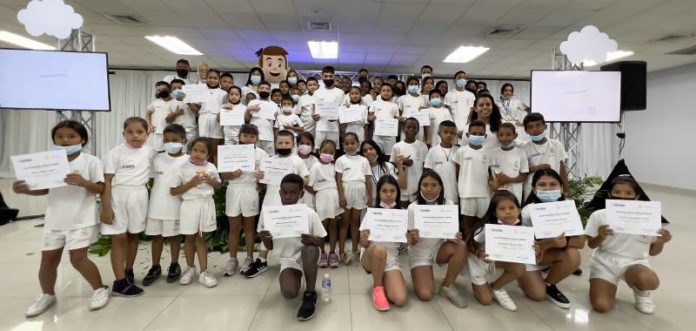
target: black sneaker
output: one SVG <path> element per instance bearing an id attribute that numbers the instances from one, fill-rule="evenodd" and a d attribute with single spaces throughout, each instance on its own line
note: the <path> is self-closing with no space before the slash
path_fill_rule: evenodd
<path id="1" fill-rule="evenodd" d="M 133 269 L 127 269 L 125 270 L 126 278 L 131 284 L 135 284 L 134 278 L 134 274 Z"/>
<path id="2" fill-rule="evenodd" d="M 258 257 L 251 265 L 249 269 L 244 275 L 248 278 L 253 278 L 263 273 L 267 270 L 268 266 L 267 261 L 266 262 L 262 262 Z"/>
<path id="3" fill-rule="evenodd" d="M 557 306 L 564 309 L 570 309 L 570 303 L 566 296 L 554 285 L 546 285 L 546 293 L 548 298 Z"/>
<path id="4" fill-rule="evenodd" d="M 160 276 L 162 272 L 160 265 L 153 265 L 149 270 L 146 276 L 144 277 L 142 282 L 143 286 L 148 286 L 155 282 Z"/>
<path id="5" fill-rule="evenodd" d="M 179 264 L 177 263 L 173 263 L 169 265 L 167 277 L 166 279 L 167 283 L 173 283 L 179 280 L 179 279 L 181 275 L 181 269 Z"/>
<path id="6" fill-rule="evenodd" d="M 305 291 L 303 295 L 301 307 L 299 309 L 297 315 L 298 320 L 302 321 L 306 321 L 312 318 L 315 312 L 317 299 L 317 295 L 316 291 Z"/>
<path id="7" fill-rule="evenodd" d="M 123 280 L 114 281 L 112 288 L 112 293 L 118 296 L 133 297 L 138 296 L 143 294 L 144 290 L 140 288 L 133 283 L 129 282 L 127 278 L 121 279 Z"/>

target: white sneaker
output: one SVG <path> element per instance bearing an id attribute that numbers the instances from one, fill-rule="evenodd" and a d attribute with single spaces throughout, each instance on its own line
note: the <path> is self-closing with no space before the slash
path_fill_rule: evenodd
<path id="1" fill-rule="evenodd" d="M 39 315 L 46 311 L 46 310 L 56 302 L 55 295 L 43 294 L 33 302 L 30 306 L 25 313 L 26 317 L 34 317 Z"/>
<path id="2" fill-rule="evenodd" d="M 102 308 L 107 305 L 110 297 L 110 293 L 107 286 L 98 289 L 94 291 L 92 296 L 90 300 L 89 307 L 90 310 L 97 310 Z"/>
<path id="3" fill-rule="evenodd" d="M 638 311 L 645 314 L 653 314 L 655 311 L 655 306 L 650 296 L 650 291 L 643 291 L 634 289 L 635 306 Z"/>
<path id="4" fill-rule="evenodd" d="M 246 272 L 250 269 L 251 265 L 254 261 L 252 257 L 247 256 L 243 261 L 241 265 L 240 272 L 242 275 L 246 275 Z"/>
<path id="5" fill-rule="evenodd" d="M 218 284 L 217 280 L 207 271 L 202 271 L 204 272 L 201 272 L 198 278 L 199 283 L 200 283 L 209 288 L 211 288 L 217 286 Z"/>
<path id="6" fill-rule="evenodd" d="M 512 311 L 517 311 L 517 307 L 516 305 L 509 295 L 505 290 L 506 289 L 500 289 L 498 290 L 492 289 L 492 292 L 494 296 L 494 298 L 501 306 L 507 310 Z"/>
<path id="7" fill-rule="evenodd" d="M 196 268 L 194 267 L 187 267 L 187 268 L 180 278 L 179 283 L 182 285 L 186 285 L 190 284 L 195 276 L 196 272 Z"/>
<path id="8" fill-rule="evenodd" d="M 223 275 L 227 277 L 232 276 L 237 273 L 238 262 L 237 258 L 231 258 L 227 261 Z"/>
<path id="9" fill-rule="evenodd" d="M 440 289 L 439 294 L 448 299 L 454 305 L 459 308 L 467 308 L 467 302 L 463 295 L 460 294 L 453 285 L 448 287 L 442 286 Z"/>

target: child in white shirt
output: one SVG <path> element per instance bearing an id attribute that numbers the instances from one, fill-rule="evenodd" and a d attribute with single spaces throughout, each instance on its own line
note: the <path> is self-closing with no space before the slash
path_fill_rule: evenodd
<path id="1" fill-rule="evenodd" d="M 297 148 L 297 154 L 304 163 L 308 171 L 312 168 L 313 165 L 319 162 L 318 158 L 314 154 L 315 149 L 314 146 L 314 137 L 307 132 L 303 132 L 298 134 L 296 138 Z M 309 192 L 306 189 L 300 202 L 313 209 L 315 208 L 314 195 Z"/>
<path id="2" fill-rule="evenodd" d="M 222 129 L 217 119 L 217 115 L 225 101 L 226 96 L 227 98 L 227 92 L 221 89 L 219 85 L 220 75 L 219 71 L 214 69 L 210 69 L 207 74 L 207 78 L 205 83 L 209 89 L 209 93 L 204 102 L 192 104 L 188 105 L 198 113 L 199 135 L 201 137 L 206 137 L 216 139 L 218 144 L 222 144 L 224 136 L 223 135 Z"/>
<path id="3" fill-rule="evenodd" d="M 246 106 L 241 103 L 241 89 L 236 86 L 231 86 L 228 92 L 227 103 L 223 105 L 221 110 L 217 115 L 218 122 L 221 122 L 220 117 L 222 113 L 235 112 L 243 117 L 246 112 Z M 243 121 L 236 125 L 223 125 L 224 143 L 226 145 L 234 145 L 239 144 L 239 130 L 244 123 Z"/>
<path id="4" fill-rule="evenodd" d="M 245 122 L 256 125 L 259 131 L 257 146 L 265 151 L 270 156 L 275 154 L 274 141 L 274 125 L 275 119 L 281 109 L 273 102 L 269 100 L 270 94 L 270 84 L 266 81 L 262 81 L 258 86 L 259 99 L 252 100 L 247 105 L 247 111 L 245 114 Z M 270 112 L 273 114 L 261 114 L 260 112 L 263 107 L 265 112 Z M 262 117 L 266 115 L 269 117 L 273 117 L 273 119 Z"/>
<path id="5" fill-rule="evenodd" d="M 505 122 L 501 124 L 497 132 L 497 138 L 500 145 L 491 151 L 491 166 L 494 173 L 494 177 L 496 189 L 507 189 L 517 197 L 518 201 L 522 201 L 523 184 L 526 180 L 529 171 L 528 162 L 525 151 L 521 150 L 515 146 L 515 140 L 517 136 L 514 124 Z"/>
<path id="6" fill-rule="evenodd" d="M 434 145 L 428 152 L 425 159 L 424 168 L 434 170 L 443 180 L 445 198 L 458 204 L 459 200 L 457 180 L 456 164 L 453 159 L 456 154 L 459 147 L 453 144 L 456 137 L 457 128 L 455 123 L 449 119 L 439 123 L 439 141 L 438 145 Z"/>
<path id="7" fill-rule="evenodd" d="M 176 106 L 170 94 L 170 84 L 164 81 L 160 81 L 156 83 L 156 100 L 151 103 L 146 109 L 145 113 L 145 117 L 148 123 L 148 130 L 150 134 L 150 146 L 158 151 L 162 150 L 163 131 L 169 121 L 169 115 L 176 110 Z"/>
<path id="8" fill-rule="evenodd" d="M 288 97 L 284 97 L 281 102 L 281 113 L 279 113 L 276 119 L 276 124 L 275 128 L 276 132 L 279 130 L 288 130 L 292 132 L 296 137 L 298 133 L 304 132 L 304 125 L 298 115 L 294 113 L 294 109 L 295 105 L 293 99 Z"/>
<path id="9" fill-rule="evenodd" d="M 314 137 L 316 133 L 316 123 L 313 117 L 315 102 L 314 93 L 319 87 L 317 79 L 313 77 L 309 77 L 306 82 L 307 88 L 308 93 L 301 96 L 298 102 L 297 108 L 297 113 L 302 121 L 306 132 L 308 132 Z"/>
<path id="10" fill-rule="evenodd" d="M 192 141 L 198 137 L 198 126 L 196 114 L 187 103 L 183 102 L 185 95 L 185 93 L 181 90 L 183 85 L 185 84 L 183 80 L 175 79 L 170 83 L 171 86 L 173 101 L 176 107 L 174 112 L 170 114 L 166 121 L 181 125 L 186 131 L 186 141 Z"/>
<path id="11" fill-rule="evenodd" d="M 420 93 L 420 87 L 418 78 L 414 77 L 409 77 L 407 81 L 407 93 L 399 97 L 396 102 L 400 112 L 402 120 L 403 120 L 420 113 L 427 114 L 427 104 Z M 430 135 L 429 124 L 428 126 L 424 126 L 418 131 L 416 139 L 424 142 L 426 141 L 424 137 L 428 137 Z M 401 133 L 401 141 L 405 138 L 403 130 Z"/>
<path id="12" fill-rule="evenodd" d="M 400 202 L 403 208 L 407 208 L 410 202 L 416 201 L 416 193 L 418 190 L 418 182 L 423 172 L 423 165 L 428 152 L 428 148 L 424 142 L 416 139 L 420 126 L 418 121 L 414 118 L 409 118 L 404 122 L 403 129 L 406 138 L 394 145 L 390 154 L 390 162 L 396 163 L 398 158 L 400 158 L 405 167 L 406 177 L 406 186 L 402 188 Z"/>
<path id="13" fill-rule="evenodd" d="M 349 98 L 349 103 L 339 110 L 339 112 L 349 109 L 352 111 L 356 110 L 362 114 L 360 120 L 355 121 L 346 123 L 340 123 L 343 128 L 343 132 L 347 133 L 350 132 L 355 133 L 358 137 L 359 141 L 363 141 L 365 138 L 365 133 L 368 121 L 367 120 L 368 109 L 367 106 L 363 105 L 359 87 L 352 87 L 350 93 L 348 94 Z"/>
<path id="14" fill-rule="evenodd" d="M 524 195 L 526 200 L 532 190 L 531 181 L 534 172 L 544 169 L 551 169 L 560 174 L 562 181 L 562 185 L 566 189 L 565 193 L 567 194 L 568 180 L 567 168 L 565 162 L 568 156 L 562 143 L 558 140 L 547 138 L 546 133 L 547 125 L 542 114 L 538 113 L 531 113 L 524 118 L 523 123 L 526 132 L 529 136 L 530 140 L 524 147 L 527 155 L 529 167 L 529 175 L 524 187 Z"/>
<path id="15" fill-rule="evenodd" d="M 393 96 L 393 87 L 385 82 L 380 89 L 380 95 L 381 97 L 374 101 L 370 106 L 368 112 L 368 119 L 373 125 L 373 129 L 377 119 L 399 119 L 399 110 L 397 105 L 393 102 L 384 100 L 390 100 Z M 396 136 L 382 136 L 373 134 L 372 140 L 375 141 L 380 148 L 385 153 L 390 153 L 394 144 L 396 143 Z"/>
<path id="16" fill-rule="evenodd" d="M 448 105 L 444 105 L 442 100 L 441 93 L 437 88 L 430 91 L 430 103 L 431 107 L 427 109 L 430 117 L 430 136 L 426 136 L 426 144 L 430 146 L 438 146 L 440 142 L 439 130 L 440 124 L 444 121 L 450 121 L 454 122 L 451 109 Z M 454 201 L 459 199 L 455 199 Z"/>
<path id="17" fill-rule="evenodd" d="M 454 74 L 455 89 L 446 94 L 444 102 L 452 108 L 454 120 L 458 128 L 458 136 L 462 138 L 471 110 L 474 105 L 475 95 L 465 89 L 467 83 L 465 71 L 459 71 Z"/>

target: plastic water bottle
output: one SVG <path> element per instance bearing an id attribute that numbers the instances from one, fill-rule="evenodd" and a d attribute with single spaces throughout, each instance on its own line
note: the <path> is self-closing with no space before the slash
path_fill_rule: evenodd
<path id="1" fill-rule="evenodd" d="M 331 290 L 331 282 L 330 275 L 327 273 L 325 273 L 322 282 L 322 291 L 321 296 L 323 301 L 326 302 L 330 302 Z"/>

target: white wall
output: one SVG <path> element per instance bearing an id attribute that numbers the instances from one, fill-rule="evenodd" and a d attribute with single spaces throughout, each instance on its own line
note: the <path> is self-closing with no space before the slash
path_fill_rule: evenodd
<path id="1" fill-rule="evenodd" d="M 637 180 L 643 182 L 692 190 L 696 190 L 696 151 L 693 138 L 696 131 L 696 79 L 696 64 L 693 64 L 650 73 L 647 77 L 647 107 L 646 111 L 626 112 L 624 120 L 627 136 L 624 157 L 630 170 Z"/>

